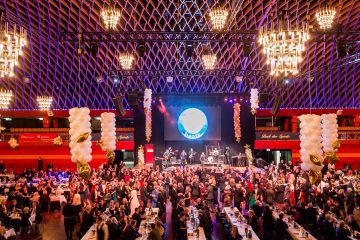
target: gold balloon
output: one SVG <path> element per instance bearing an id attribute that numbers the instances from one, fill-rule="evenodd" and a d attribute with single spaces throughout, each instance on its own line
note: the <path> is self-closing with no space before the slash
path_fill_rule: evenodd
<path id="1" fill-rule="evenodd" d="M 101 139 L 97 141 L 96 146 L 98 146 L 102 147 L 103 145 L 103 141 Z"/>
<path id="2" fill-rule="evenodd" d="M 340 148 L 340 144 L 341 145 L 339 140 L 336 140 L 332 145 L 332 147 L 336 150 Z"/>
<path id="3" fill-rule="evenodd" d="M 338 155 L 337 157 L 335 150 L 334 152 L 327 152 L 325 155 L 324 161 L 325 160 L 329 163 L 334 163 L 338 161 L 339 161 Z"/>
<path id="4" fill-rule="evenodd" d="M 322 175 L 321 171 L 316 171 L 310 170 L 309 175 L 309 181 L 311 185 L 316 185 L 320 184 L 320 183 L 322 179 Z"/>
<path id="5" fill-rule="evenodd" d="M 87 132 L 80 134 L 77 140 L 77 144 L 78 143 L 84 142 L 90 135 L 90 132 Z"/>
<path id="6" fill-rule="evenodd" d="M 319 155 L 310 154 L 310 161 L 316 165 L 319 166 L 321 166 L 323 161 L 322 157 Z"/>
<path id="7" fill-rule="evenodd" d="M 106 157 L 108 161 L 109 164 L 112 164 L 114 161 L 115 157 L 115 153 L 112 151 L 107 151 L 106 153 Z"/>
<path id="8" fill-rule="evenodd" d="M 89 164 L 87 162 L 83 161 L 77 161 L 77 167 L 78 175 L 87 180 L 91 179 L 90 178 L 90 174 L 91 170 Z"/>

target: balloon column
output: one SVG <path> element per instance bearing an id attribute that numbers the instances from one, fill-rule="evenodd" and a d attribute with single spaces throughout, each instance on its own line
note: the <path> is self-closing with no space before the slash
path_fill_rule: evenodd
<path id="1" fill-rule="evenodd" d="M 247 144 L 244 146 L 245 150 L 245 154 L 248 160 L 249 164 L 252 164 L 253 160 L 253 157 L 252 152 L 250 147 L 251 146 Z"/>
<path id="2" fill-rule="evenodd" d="M 321 180 L 321 170 L 323 166 L 322 164 L 323 160 L 321 154 L 322 154 L 321 145 L 321 119 L 319 115 L 309 114 L 300 116 L 300 153 L 302 163 L 301 168 L 305 171 L 310 171 L 309 178 L 310 184 L 314 184 L 317 185 Z"/>
<path id="3" fill-rule="evenodd" d="M 147 88 L 144 92 L 144 103 L 145 121 L 145 133 L 146 141 L 149 142 L 150 142 L 152 134 L 152 113 L 151 109 L 152 97 L 152 90 Z"/>
<path id="4" fill-rule="evenodd" d="M 109 163 L 112 164 L 115 158 L 115 153 L 113 152 L 116 148 L 116 130 L 115 121 L 116 121 L 114 113 L 106 112 L 105 112 L 101 114 L 101 143 L 100 145 L 103 151 L 106 151 L 106 156 L 108 160 Z"/>
<path id="5" fill-rule="evenodd" d="M 323 114 L 322 116 L 321 114 L 322 124 L 322 144 L 323 150 L 325 154 L 325 160 L 328 162 L 333 163 L 339 160 L 336 154 L 337 151 L 340 146 L 340 144 L 338 140 L 338 132 L 337 115 L 335 114 Z"/>
<path id="6" fill-rule="evenodd" d="M 253 115 L 257 112 L 257 108 L 259 107 L 259 96 L 258 96 L 259 94 L 258 89 L 254 88 L 252 88 L 250 92 L 250 99 L 251 107 L 251 111 Z"/>
<path id="7" fill-rule="evenodd" d="M 240 119 L 240 105 L 239 103 L 235 103 L 233 109 L 234 107 L 234 114 L 233 118 L 234 124 L 234 128 L 235 138 L 237 142 L 240 142 L 241 138 L 241 134 Z"/>
<path id="8" fill-rule="evenodd" d="M 86 179 L 90 179 L 90 167 L 88 164 L 92 159 L 92 150 L 91 133 L 90 112 L 89 108 L 73 108 L 69 110 L 70 117 L 69 115 L 70 128 L 69 133 L 70 137 L 70 141 L 69 145 L 71 153 L 71 160 L 77 164 L 78 174 L 82 177 Z"/>

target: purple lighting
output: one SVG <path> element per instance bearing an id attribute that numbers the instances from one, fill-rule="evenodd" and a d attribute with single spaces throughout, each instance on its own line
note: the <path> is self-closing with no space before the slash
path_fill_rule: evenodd
<path id="1" fill-rule="evenodd" d="M 233 103 L 233 99 L 230 99 L 229 102 L 232 103 Z"/>

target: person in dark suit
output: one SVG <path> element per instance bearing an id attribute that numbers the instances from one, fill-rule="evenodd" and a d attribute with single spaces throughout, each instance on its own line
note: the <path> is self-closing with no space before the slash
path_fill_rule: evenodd
<path id="1" fill-rule="evenodd" d="M 136 228 L 137 230 L 140 226 L 141 222 L 141 217 L 139 208 L 135 208 L 135 211 L 133 215 L 132 214 L 132 218 L 135 222 L 136 220 Z"/>
<path id="2" fill-rule="evenodd" d="M 62 212 L 62 213 L 64 217 L 64 224 L 66 236 L 67 240 L 72 240 L 72 237 L 74 229 L 74 225 L 75 221 L 74 220 L 75 208 L 71 203 L 71 201 L 67 200 L 67 202 L 64 206 Z"/>
<path id="3" fill-rule="evenodd" d="M 281 214 L 280 212 L 279 217 L 276 221 L 276 233 L 278 238 L 281 239 L 288 239 L 288 235 L 287 231 L 288 225 L 284 222 L 283 218 L 284 216 L 282 212 Z"/>
<path id="4" fill-rule="evenodd" d="M 137 224 L 135 220 L 132 220 L 130 224 L 126 229 L 125 234 L 127 240 L 135 240 L 138 236 L 139 235 L 136 229 L 136 224 Z"/>
<path id="5" fill-rule="evenodd" d="M 91 207 L 92 206 L 88 205 L 83 213 L 82 217 L 82 221 L 80 227 L 80 231 L 83 236 L 90 228 L 93 224 L 94 224 L 95 220 L 93 216 L 93 212 L 91 211 Z"/>

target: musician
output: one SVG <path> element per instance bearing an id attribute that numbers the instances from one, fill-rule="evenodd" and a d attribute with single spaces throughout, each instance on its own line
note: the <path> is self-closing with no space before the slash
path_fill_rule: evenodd
<path id="1" fill-rule="evenodd" d="M 188 154 L 189 156 L 189 163 L 192 164 L 194 163 L 194 157 L 196 153 L 195 151 L 194 153 L 194 151 L 191 147 Z"/>
<path id="2" fill-rule="evenodd" d="M 229 164 L 230 162 L 230 147 L 226 147 L 225 150 L 225 164 Z"/>
<path id="3" fill-rule="evenodd" d="M 206 160 L 206 156 L 204 152 L 202 152 L 200 156 L 200 161 L 202 162 Z"/>
<path id="4" fill-rule="evenodd" d="M 219 150 L 215 147 L 212 153 L 213 157 L 214 155 L 214 160 L 216 160 L 217 161 L 219 157 Z"/>
<path id="5" fill-rule="evenodd" d="M 242 153 L 240 152 L 239 151 L 238 158 L 238 162 L 239 166 L 246 166 L 246 162 L 244 161 L 246 161 L 243 157 Z"/>
<path id="6" fill-rule="evenodd" d="M 186 164 L 186 160 L 187 154 L 185 150 L 182 150 L 181 154 L 180 152 L 180 156 L 181 164 L 184 166 Z"/>

